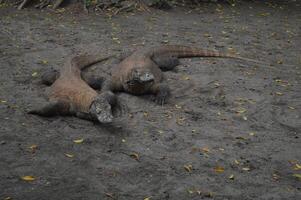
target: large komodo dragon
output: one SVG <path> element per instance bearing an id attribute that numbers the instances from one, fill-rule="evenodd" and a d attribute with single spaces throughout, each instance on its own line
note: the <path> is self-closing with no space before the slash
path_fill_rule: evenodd
<path id="1" fill-rule="evenodd" d="M 48 95 L 49 101 L 47 104 L 40 108 L 29 111 L 30 114 L 36 114 L 42 116 L 69 115 L 73 115 L 85 119 L 107 123 L 112 122 L 113 118 L 113 114 L 112 111 L 113 107 L 118 107 L 118 102 L 114 94 L 108 91 L 99 94 L 84 81 L 81 77 L 81 70 L 90 65 L 107 59 L 110 57 L 102 57 L 98 55 L 79 55 L 68 60 L 60 71 L 60 74 L 57 80 L 54 78 L 57 74 L 51 73 L 42 77 L 44 83 L 52 84 Z"/>
<path id="2" fill-rule="evenodd" d="M 162 71 L 171 70 L 179 64 L 179 58 L 198 57 L 219 57 L 240 59 L 242 60 L 260 63 L 262 62 L 251 59 L 245 58 L 230 54 L 226 54 L 214 51 L 205 50 L 197 48 L 177 45 L 167 45 L 153 48 L 137 50 L 123 60 L 117 65 L 112 68 L 111 74 L 111 78 L 105 81 L 102 88 L 102 91 L 110 91 L 114 92 L 123 91 L 136 95 L 147 94 L 155 94 L 156 96 L 155 101 L 160 104 L 163 104 L 170 95 L 170 89 L 166 83 L 162 82 L 163 76 Z"/>

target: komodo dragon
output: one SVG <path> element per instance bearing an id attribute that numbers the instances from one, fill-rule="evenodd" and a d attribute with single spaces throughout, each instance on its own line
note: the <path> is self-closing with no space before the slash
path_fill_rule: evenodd
<path id="1" fill-rule="evenodd" d="M 68 60 L 60 71 L 60 74 L 57 80 L 54 79 L 55 74 L 51 73 L 42 77 L 44 83 L 50 84 L 54 81 L 50 88 L 49 95 L 48 93 L 49 101 L 47 104 L 40 108 L 29 111 L 30 114 L 36 114 L 42 116 L 69 115 L 74 115 L 80 118 L 107 123 L 112 122 L 113 118 L 113 114 L 112 111 L 113 107 L 118 107 L 119 102 L 118 102 L 116 97 L 113 93 L 109 91 L 99 94 L 86 83 L 81 77 L 81 70 L 88 66 L 101 61 L 107 60 L 110 57 L 102 57 L 98 55 L 79 55 Z"/>
<path id="2" fill-rule="evenodd" d="M 102 91 L 110 91 L 114 92 L 123 91 L 136 95 L 149 94 L 155 94 L 156 96 L 155 101 L 160 104 L 163 104 L 170 95 L 170 90 L 167 84 L 162 82 L 163 76 L 162 71 L 166 71 L 171 70 L 179 64 L 179 58 L 198 57 L 219 57 L 240 59 L 242 60 L 260 63 L 262 62 L 251 59 L 245 58 L 230 54 L 226 54 L 214 51 L 205 50 L 193 47 L 189 47 L 177 45 L 166 45 L 164 46 L 139 50 L 134 52 L 123 60 L 117 65 L 112 68 L 111 74 L 111 78 L 105 81 L 103 85 Z"/>

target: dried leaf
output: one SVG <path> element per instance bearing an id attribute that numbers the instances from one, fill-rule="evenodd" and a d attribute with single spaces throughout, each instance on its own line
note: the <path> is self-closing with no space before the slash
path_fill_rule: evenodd
<path id="1" fill-rule="evenodd" d="M 41 60 L 42 64 L 48 64 L 48 61 L 46 60 L 42 60 L 42 62 Z"/>
<path id="2" fill-rule="evenodd" d="M 175 106 L 177 109 L 181 109 L 183 107 L 181 106 L 176 104 Z"/>
<path id="3" fill-rule="evenodd" d="M 241 163 L 239 161 L 235 159 L 234 162 L 237 166 L 238 165 Z"/>
<path id="4" fill-rule="evenodd" d="M 83 143 L 84 139 L 83 138 L 74 140 L 72 141 L 77 144 Z"/>
<path id="5" fill-rule="evenodd" d="M 188 164 L 190 165 L 184 165 L 184 169 L 188 172 L 190 172 L 188 173 L 192 172 L 192 165 Z"/>
<path id="6" fill-rule="evenodd" d="M 234 180 L 234 175 L 232 173 L 229 177 L 229 179 Z"/>
<path id="7" fill-rule="evenodd" d="M 114 195 L 111 193 L 105 193 L 106 196 L 110 198 L 114 199 Z"/>
<path id="8" fill-rule="evenodd" d="M 284 94 L 280 92 L 275 92 L 276 95 L 281 96 Z"/>
<path id="9" fill-rule="evenodd" d="M 132 158 L 136 160 L 139 160 L 139 154 L 135 153 L 131 153 L 130 156 Z"/>
<path id="10" fill-rule="evenodd" d="M 243 167 L 242 170 L 246 171 L 250 171 L 250 168 L 248 167 Z"/>
<path id="11" fill-rule="evenodd" d="M 244 108 L 238 108 L 237 110 L 236 108 L 236 113 L 237 113 L 241 114 L 246 112 L 247 110 Z"/>
<path id="12" fill-rule="evenodd" d="M 149 115 L 149 113 L 145 111 L 146 112 L 143 112 L 144 117 L 148 117 Z"/>
<path id="13" fill-rule="evenodd" d="M 38 146 L 34 144 L 29 147 L 30 148 L 32 153 L 36 153 L 35 152 L 38 147 Z"/>
<path id="14" fill-rule="evenodd" d="M 65 153 L 65 156 L 69 158 L 73 158 L 75 156 L 72 154 Z"/>
<path id="15" fill-rule="evenodd" d="M 211 150 L 207 147 L 204 147 L 203 149 L 202 147 L 202 151 L 206 153 L 209 153 L 210 151 Z"/>
<path id="16" fill-rule="evenodd" d="M 300 165 L 296 163 L 294 167 L 294 170 L 301 170 L 301 165 Z"/>
<path id="17" fill-rule="evenodd" d="M 301 174 L 293 174 L 293 176 L 299 179 L 300 181 L 301 179 Z"/>
<path id="18" fill-rule="evenodd" d="M 145 200 L 151 200 L 151 197 L 147 197 L 145 198 L 143 199 Z"/>
<path id="19" fill-rule="evenodd" d="M 32 77 L 35 77 L 39 74 L 37 72 L 33 72 L 32 75 Z"/>
<path id="20" fill-rule="evenodd" d="M 219 166 L 218 166 L 214 168 L 214 171 L 217 173 L 223 173 L 225 169 L 223 168 L 225 167 Z"/>
<path id="21" fill-rule="evenodd" d="M 255 136 L 255 133 L 254 132 L 250 132 L 249 135 L 251 136 Z"/>
<path id="22" fill-rule="evenodd" d="M 36 179 L 32 176 L 24 176 L 20 178 L 23 180 L 26 181 L 33 181 Z"/>

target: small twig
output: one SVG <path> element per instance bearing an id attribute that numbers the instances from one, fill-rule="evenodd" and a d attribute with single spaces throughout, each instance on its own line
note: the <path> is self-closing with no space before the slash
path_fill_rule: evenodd
<path id="1" fill-rule="evenodd" d="M 23 2 L 18 6 L 18 10 L 20 10 L 24 8 L 24 6 L 31 0 L 23 0 Z"/>

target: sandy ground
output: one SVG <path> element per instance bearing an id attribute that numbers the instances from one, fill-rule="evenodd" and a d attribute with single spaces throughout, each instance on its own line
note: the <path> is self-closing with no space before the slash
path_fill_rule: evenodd
<path id="1" fill-rule="evenodd" d="M 301 181 L 293 175 L 300 174 L 301 154 L 301 112 L 300 61 L 301 49 L 301 4 L 295 1 L 283 1 L 279 3 L 246 2 L 233 7 L 227 5 L 205 4 L 197 9 L 177 8 L 167 12 L 154 10 L 150 13 L 129 13 L 110 18 L 104 15 L 72 13 L 67 9 L 57 12 L 28 9 L 20 11 L 4 6 L 0 8 L 0 185 L 0 199 L 25 199 L 29 200 L 60 199 L 117 199 L 121 200 L 206 199 L 235 200 L 262 199 L 266 200 L 301 199 Z M 63 65 L 65 59 L 73 53 L 84 52 L 98 52 L 104 54 L 114 54 L 143 47 L 155 46 L 163 43 L 191 45 L 204 48 L 238 52 L 243 56 L 260 60 L 273 65 L 261 65 L 229 59 L 205 58 L 183 59 L 175 71 L 164 73 L 172 91 L 172 98 L 162 107 L 151 101 L 149 96 L 136 97 L 123 93 L 118 96 L 129 106 L 129 112 L 108 127 L 72 117 L 43 118 L 26 114 L 27 110 L 42 102 L 45 89 L 39 82 L 41 73 L 51 67 L 58 69 Z M 108 76 L 108 70 L 116 61 L 112 60 L 92 67 L 86 72 Z M 21 180 L 26 176 L 31 176 L 36 180 L 30 181 Z M 73 141 L 84 139 L 79 144 Z"/>

